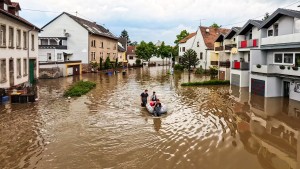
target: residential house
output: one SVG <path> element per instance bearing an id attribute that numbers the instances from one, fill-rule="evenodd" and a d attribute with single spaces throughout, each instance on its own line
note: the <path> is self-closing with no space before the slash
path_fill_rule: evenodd
<path id="1" fill-rule="evenodd" d="M 159 56 L 155 55 L 150 58 L 150 63 L 151 65 L 160 66 L 167 65 L 171 64 L 171 52 L 170 54 L 170 58 L 166 58 L 162 59 L 161 56 Z M 162 41 L 158 41 L 155 45 L 158 49 L 162 44 L 163 43 Z"/>
<path id="2" fill-rule="evenodd" d="M 183 38 L 180 42 L 179 40 L 179 52 L 178 56 L 179 56 L 176 62 L 178 62 L 176 63 L 180 62 L 180 59 L 189 48 L 190 50 L 193 46 L 194 40 L 195 35 L 196 37 L 196 32 L 192 32 L 194 33 L 190 33 L 187 37 Z"/>
<path id="3" fill-rule="evenodd" d="M 128 62 L 126 57 L 127 43 L 127 39 L 125 38 L 119 38 L 118 43 L 118 61 L 120 64 L 121 62 L 123 66 L 127 66 Z"/>
<path id="4" fill-rule="evenodd" d="M 231 84 L 234 85 L 241 87 L 249 87 L 250 69 L 249 68 L 251 58 L 252 58 L 250 54 L 250 50 L 253 50 L 259 48 L 259 41 L 261 36 L 260 31 L 260 25 L 262 21 L 254 20 L 249 20 L 240 30 L 237 34 L 238 35 L 236 41 L 238 42 L 237 46 L 238 48 L 237 53 L 232 55 L 231 60 L 232 61 L 231 66 L 231 71 L 230 76 Z"/>
<path id="5" fill-rule="evenodd" d="M 237 27 L 233 27 L 227 34 L 220 34 L 218 38 L 216 40 L 214 44 L 214 50 L 211 54 L 211 65 L 219 66 L 218 67 L 219 71 L 218 72 L 218 78 L 221 80 L 230 80 L 230 62 L 232 55 L 236 54 L 237 48 L 237 40 L 236 42 L 237 36 L 237 32 L 241 29 Z"/>
<path id="6" fill-rule="evenodd" d="M 261 31 L 261 42 L 260 49 L 256 50 L 251 50 L 251 54 L 252 58 L 250 62 L 251 66 L 251 70 L 250 92 L 259 95 L 266 97 L 286 97 L 295 100 L 300 101 L 300 69 L 299 71 L 300 63 L 300 11 L 285 9 L 277 9 L 270 17 L 260 24 L 259 28 Z"/>
<path id="7" fill-rule="evenodd" d="M 108 56 L 112 62 L 117 59 L 118 49 L 118 38 L 112 34 L 109 30 L 100 25 L 95 22 L 89 21 L 79 17 L 64 12 L 58 16 L 48 23 L 42 28 L 43 30 L 40 35 L 40 41 L 41 49 L 39 53 L 40 61 L 43 62 L 51 62 L 59 60 L 63 62 L 77 62 L 75 63 L 67 64 L 65 69 L 74 67 L 73 70 L 78 70 L 78 65 L 80 67 L 79 69 L 83 71 L 89 71 L 90 68 L 89 63 L 99 63 L 102 57 L 104 61 Z M 47 46 L 52 47 L 56 40 L 57 44 L 55 48 L 57 50 L 51 52 Z M 77 61 L 81 61 L 80 66 Z"/>
<path id="8" fill-rule="evenodd" d="M 135 55 L 136 46 L 129 46 L 127 47 L 127 51 L 126 53 L 129 66 L 133 66 L 136 65 L 136 60 L 138 59 L 136 53 Z"/>
<path id="9" fill-rule="evenodd" d="M 21 9 L 19 3 L 8 0 L 0 0 L 0 88 L 11 88 L 28 82 L 33 83 L 35 79 L 39 77 L 37 60 L 38 62 L 38 34 L 40 31 L 40 29 L 20 16 L 19 17 L 19 12 Z"/>

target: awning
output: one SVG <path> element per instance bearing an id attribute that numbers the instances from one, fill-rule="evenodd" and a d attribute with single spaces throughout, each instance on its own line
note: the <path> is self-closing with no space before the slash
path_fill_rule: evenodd
<path id="1" fill-rule="evenodd" d="M 74 53 L 71 51 L 66 50 L 62 53 L 65 55 L 72 55 Z"/>

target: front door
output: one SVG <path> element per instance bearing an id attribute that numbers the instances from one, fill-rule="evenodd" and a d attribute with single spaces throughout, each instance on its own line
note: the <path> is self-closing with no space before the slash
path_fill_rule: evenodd
<path id="1" fill-rule="evenodd" d="M 283 87 L 284 87 L 283 92 L 284 97 L 289 97 L 290 93 L 290 82 L 284 81 L 283 84 L 284 82 Z"/>
<path id="2" fill-rule="evenodd" d="M 14 86 L 14 62 L 11 58 L 11 60 L 9 60 L 9 73 L 10 85 L 11 87 Z"/>
<path id="3" fill-rule="evenodd" d="M 33 84 L 35 79 L 35 59 L 30 59 L 29 62 L 29 80 L 30 84 Z"/>
<path id="4" fill-rule="evenodd" d="M 80 66 L 78 65 L 74 66 L 73 67 L 73 75 L 80 75 Z"/>

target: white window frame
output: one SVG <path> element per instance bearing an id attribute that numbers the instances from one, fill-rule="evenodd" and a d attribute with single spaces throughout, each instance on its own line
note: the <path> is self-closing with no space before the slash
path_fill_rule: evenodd
<path id="1" fill-rule="evenodd" d="M 294 65 L 295 63 L 295 52 L 276 52 L 274 53 L 273 54 L 273 64 L 276 65 Z M 293 54 L 293 63 L 284 63 L 284 54 Z M 278 54 L 282 54 L 282 62 L 280 63 L 276 63 L 275 60 L 275 55 Z"/>
<path id="2" fill-rule="evenodd" d="M 62 58 L 62 53 L 57 53 L 57 60 L 60 60 L 61 62 Z M 60 57 L 59 58 L 59 56 L 60 56 Z"/>
<path id="3" fill-rule="evenodd" d="M 52 54 L 51 53 L 47 53 L 47 61 L 52 61 Z M 50 60 L 49 58 L 50 55 Z"/>

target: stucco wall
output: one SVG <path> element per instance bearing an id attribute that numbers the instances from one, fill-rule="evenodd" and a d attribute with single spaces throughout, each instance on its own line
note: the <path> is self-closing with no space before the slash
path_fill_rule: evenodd
<path id="1" fill-rule="evenodd" d="M 84 63 L 89 63 L 89 59 L 88 58 L 89 54 L 88 47 L 89 42 L 88 35 L 88 31 L 68 16 L 64 14 L 58 18 L 44 28 L 40 35 L 40 37 L 65 37 L 64 32 L 64 30 L 71 35 L 68 37 L 67 41 L 68 47 L 68 51 L 72 52 L 73 54 L 70 58 L 70 60 L 81 60 L 83 64 Z"/>
<path id="2" fill-rule="evenodd" d="M 278 33 L 279 37 L 281 35 L 293 34 L 294 26 L 294 19 L 293 17 L 283 16 L 279 19 L 278 26 Z"/>
<path id="3" fill-rule="evenodd" d="M 259 50 L 250 50 L 250 57 L 251 55 L 250 62 L 250 72 L 252 69 L 252 65 L 258 65 L 256 64 L 266 65 L 267 63 L 267 52 Z"/>
<path id="4" fill-rule="evenodd" d="M 36 31 L 31 31 L 28 35 L 28 31 L 32 29 L 32 28 L 24 24 L 10 18 L 4 15 L 0 14 L 0 19 L 1 17 L 0 24 L 6 25 L 6 46 L 8 46 L 4 48 L 0 48 L 0 60 L 6 60 L 6 82 L 0 83 L 0 88 L 9 88 L 10 86 L 9 65 L 9 60 L 11 59 L 13 60 L 14 74 L 14 85 L 18 85 L 24 83 L 28 81 L 29 69 L 28 61 L 28 50 L 24 49 L 23 42 L 24 41 L 23 36 L 23 32 L 27 32 L 27 39 L 28 40 L 29 37 L 29 45 L 27 41 L 27 45 L 29 50 L 29 59 L 36 59 L 38 62 L 38 32 Z M 14 29 L 14 48 L 8 48 L 9 40 L 9 27 L 13 27 Z M 21 29 L 21 49 L 17 49 L 16 47 L 17 35 L 17 29 Z M 21 75 L 22 76 L 18 77 L 17 66 L 17 59 L 21 59 Z M 27 59 L 26 61 L 27 67 L 27 72 L 24 72 L 24 59 Z M 32 50 L 32 40 L 31 35 L 34 35 L 34 50 Z M 36 74 L 38 78 L 38 71 L 36 71 Z M 37 68 L 38 70 L 38 66 L 37 64 Z"/>

